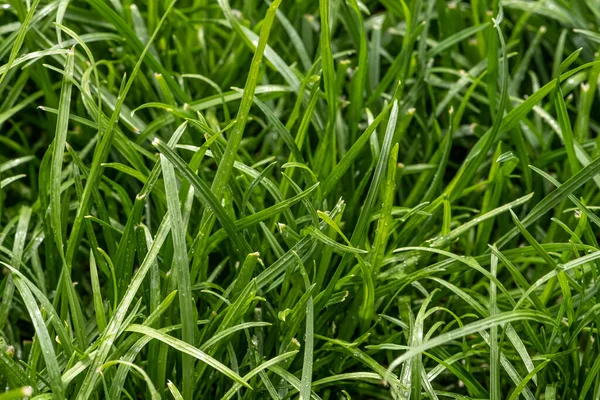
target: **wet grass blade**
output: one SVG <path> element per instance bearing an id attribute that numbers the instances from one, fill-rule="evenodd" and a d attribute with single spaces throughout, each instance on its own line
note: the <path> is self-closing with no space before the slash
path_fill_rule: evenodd
<path id="1" fill-rule="evenodd" d="M 597 158 L 570 178 L 562 185 L 542 199 L 528 214 L 522 221 L 524 227 L 528 226 L 537 220 L 560 202 L 571 194 L 578 188 L 596 176 L 600 171 L 600 158 Z M 515 227 L 504 235 L 496 242 L 496 246 L 500 248 L 513 238 L 518 232 L 518 228 Z"/>
<path id="2" fill-rule="evenodd" d="M 193 345 L 195 341 L 195 330 L 194 317 L 192 309 L 192 299 L 190 275 L 188 264 L 187 249 L 185 233 L 187 230 L 183 222 L 181 212 L 181 206 L 179 202 L 179 191 L 177 185 L 174 169 L 171 163 L 163 156 L 161 156 L 161 165 L 163 173 L 168 208 L 171 224 L 171 234 L 173 242 L 174 255 L 173 260 L 173 276 L 177 283 L 179 301 L 180 315 L 182 326 L 182 338 L 184 342 Z M 188 398 L 192 396 L 193 386 L 193 359 L 185 354 L 182 359 L 183 377 L 183 394 Z"/>
<path id="3" fill-rule="evenodd" d="M 235 382 L 243 386 L 251 389 L 248 383 L 241 377 L 234 372 L 229 368 L 200 350 L 191 345 L 173 337 L 146 326 L 133 324 L 126 328 L 127 331 L 139 333 L 151 337 L 169 345 L 177 350 L 187 354 L 209 365 Z"/>

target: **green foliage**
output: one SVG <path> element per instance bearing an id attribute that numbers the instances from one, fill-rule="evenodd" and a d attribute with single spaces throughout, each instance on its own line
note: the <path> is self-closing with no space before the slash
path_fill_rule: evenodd
<path id="1" fill-rule="evenodd" d="M 0 399 L 220 398 L 225 399 L 583 399 L 600 397 L 600 248 L 596 232 L 600 226 L 600 166 L 598 98 L 600 10 L 594 1 L 536 0 L 467 1 L 415 0 L 175 0 L 8 0 L 0 8 L 0 354 Z"/>

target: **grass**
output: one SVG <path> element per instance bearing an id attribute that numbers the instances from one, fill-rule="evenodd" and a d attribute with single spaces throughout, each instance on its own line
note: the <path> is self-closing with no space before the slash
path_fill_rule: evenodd
<path id="1" fill-rule="evenodd" d="M 130 0 L 8 0 L 0 9 L 0 283 L 0 399 L 220 398 L 225 399 L 583 399 L 600 398 L 600 248 L 598 241 L 600 194 L 600 161 L 598 103 L 600 9 L 593 1 L 535 0 L 467 1 L 413 0 L 346 1 Z"/>

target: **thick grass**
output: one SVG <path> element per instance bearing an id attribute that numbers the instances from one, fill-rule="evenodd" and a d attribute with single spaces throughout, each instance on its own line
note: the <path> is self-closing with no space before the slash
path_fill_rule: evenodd
<path id="1" fill-rule="evenodd" d="M 600 9 L 594 1 L 290 0 L 181 0 L 174 2 L 151 0 L 7 0 L 0 12 L 0 257 L 3 273 L 0 283 L 0 400 L 34 397 L 41 399 L 193 398 L 252 399 L 595 399 L 600 397 L 600 249 L 596 232 L 600 227 L 600 163 L 598 101 Z"/>

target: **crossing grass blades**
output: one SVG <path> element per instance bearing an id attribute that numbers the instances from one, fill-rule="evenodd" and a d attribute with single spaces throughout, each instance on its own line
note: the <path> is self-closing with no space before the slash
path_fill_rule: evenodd
<path id="1" fill-rule="evenodd" d="M 598 102 L 600 7 L 592 0 L 452 0 L 213 0 L 4 0 L 0 14 L 0 399 L 374 399 L 588 399 L 600 397 L 600 244 L 600 162 Z"/>

